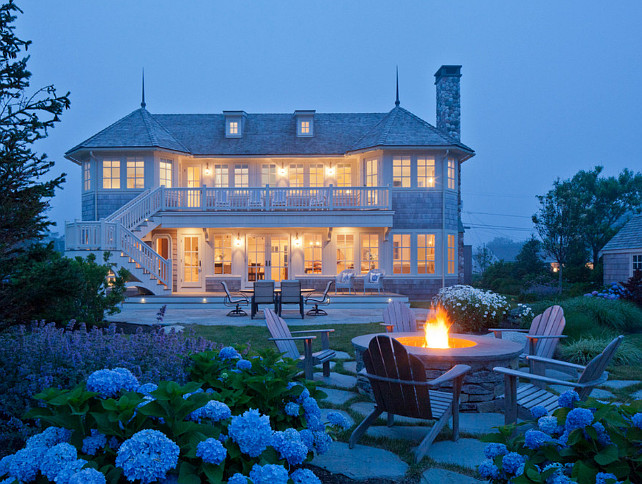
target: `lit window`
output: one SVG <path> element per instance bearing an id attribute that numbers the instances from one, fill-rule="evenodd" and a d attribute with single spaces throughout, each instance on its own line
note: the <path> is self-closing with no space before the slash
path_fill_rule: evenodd
<path id="1" fill-rule="evenodd" d="M 352 186 L 352 168 L 351 164 L 347 163 L 338 163 L 337 166 L 336 171 L 337 185 L 335 186 L 342 187 L 348 187 Z"/>
<path id="2" fill-rule="evenodd" d="M 435 274 L 435 234 L 419 234 L 417 237 L 417 269 L 419 274 Z"/>
<path id="3" fill-rule="evenodd" d="M 393 234 L 393 274 L 411 274 L 411 234 Z"/>
<path id="4" fill-rule="evenodd" d="M 379 236 L 376 234 L 363 234 L 361 237 L 361 273 L 366 273 L 373 269 L 377 269 L 379 264 Z"/>
<path id="5" fill-rule="evenodd" d="M 266 187 L 264 186 L 270 185 L 270 187 L 275 187 L 277 184 L 277 169 L 276 164 L 263 164 L 261 168 L 261 186 Z"/>
<path id="6" fill-rule="evenodd" d="M 448 274 L 455 274 L 455 256 L 456 252 L 455 245 L 455 235 L 447 235 L 448 251 Z"/>
<path id="7" fill-rule="evenodd" d="M 347 269 L 354 269 L 354 235 L 350 234 L 337 234 L 337 273 Z"/>
<path id="8" fill-rule="evenodd" d="M 239 133 L 239 123 L 236 121 L 230 121 L 229 124 L 229 134 L 232 135 L 238 135 Z"/>
<path id="9" fill-rule="evenodd" d="M 325 169 L 323 164 L 311 164 L 309 167 L 309 187 L 323 187 L 324 185 Z"/>
<path id="10" fill-rule="evenodd" d="M 322 238 L 321 234 L 304 234 L 304 272 L 307 274 L 322 274 Z"/>
<path id="11" fill-rule="evenodd" d="M 201 166 L 187 166 L 187 188 L 197 188 L 201 186 Z"/>
<path id="12" fill-rule="evenodd" d="M 85 191 L 86 191 L 90 190 L 91 186 L 91 177 L 90 162 L 83 162 L 82 166 L 83 180 L 83 186 Z"/>
<path id="13" fill-rule="evenodd" d="M 408 156 L 404 156 L 400 157 L 393 157 L 393 187 L 401 187 L 405 188 L 411 186 L 411 158 Z"/>
<path id="14" fill-rule="evenodd" d="M 214 274 L 232 274 L 232 235 L 214 235 Z"/>
<path id="15" fill-rule="evenodd" d="M 638 254 L 640 255 L 633 255 L 632 258 L 632 270 L 634 274 L 637 271 L 642 271 L 642 254 Z"/>
<path id="16" fill-rule="evenodd" d="M 120 160 L 103 160 L 103 189 L 120 189 Z"/>
<path id="17" fill-rule="evenodd" d="M 371 187 L 378 187 L 378 159 L 371 159 L 365 161 L 365 180 L 366 186 Z"/>
<path id="18" fill-rule="evenodd" d="M 234 186 L 238 188 L 249 188 L 249 165 L 245 164 L 236 164 L 234 171 Z"/>
<path id="19" fill-rule="evenodd" d="M 417 186 L 422 188 L 435 187 L 435 161 L 434 157 L 423 157 L 417 159 Z"/>
<path id="20" fill-rule="evenodd" d="M 448 161 L 447 165 L 448 177 L 448 189 L 456 190 L 456 172 L 455 161 L 453 158 L 449 158 Z"/>
<path id="21" fill-rule="evenodd" d="M 144 161 L 140 158 L 128 158 L 127 163 L 127 189 L 140 189 L 144 188 Z"/>
<path id="22" fill-rule="evenodd" d="M 214 165 L 214 188 L 225 188 L 229 187 L 229 170 L 228 165 Z"/>
<path id="23" fill-rule="evenodd" d="M 304 187 L 304 164 L 289 164 L 289 187 Z"/>
<path id="24" fill-rule="evenodd" d="M 172 188 L 172 160 L 166 159 L 160 159 L 160 185 L 168 188 Z"/>
<path id="25" fill-rule="evenodd" d="M 300 124 L 300 133 L 305 135 L 306 134 L 310 134 L 310 122 L 308 121 L 301 121 Z"/>

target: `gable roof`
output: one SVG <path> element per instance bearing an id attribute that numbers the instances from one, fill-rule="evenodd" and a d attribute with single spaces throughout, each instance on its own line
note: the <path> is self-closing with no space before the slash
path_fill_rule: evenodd
<path id="1" fill-rule="evenodd" d="M 396 107 L 388 113 L 315 113 L 314 118 L 314 137 L 297 137 L 296 120 L 294 114 L 246 114 L 241 138 L 226 138 L 225 133 L 225 114 L 151 114 L 144 108 L 138 109 L 68 151 L 66 155 L 82 149 L 142 147 L 158 148 L 204 156 L 266 155 L 340 155 L 369 148 L 384 147 L 422 146 L 431 147 L 455 146 L 474 154 L 473 150 L 451 138 L 403 108 Z"/>
<path id="2" fill-rule="evenodd" d="M 639 214 L 632 217 L 620 230 L 602 249 L 600 253 L 611 251 L 627 249 L 642 249 L 642 214 Z"/>

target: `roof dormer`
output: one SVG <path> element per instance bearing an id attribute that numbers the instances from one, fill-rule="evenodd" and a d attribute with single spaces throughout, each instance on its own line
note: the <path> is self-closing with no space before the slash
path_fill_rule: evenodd
<path id="1" fill-rule="evenodd" d="M 294 114 L 295 115 L 296 123 L 297 137 L 310 137 L 314 136 L 314 118 L 315 110 L 296 110 Z"/>
<path id="2" fill-rule="evenodd" d="M 247 115 L 244 111 L 223 111 L 225 118 L 225 133 L 227 138 L 241 138 L 243 134 L 245 122 Z"/>

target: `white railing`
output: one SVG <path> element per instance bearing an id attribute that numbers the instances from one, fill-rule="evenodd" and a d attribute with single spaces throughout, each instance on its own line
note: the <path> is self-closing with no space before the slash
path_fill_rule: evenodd
<path id="1" fill-rule="evenodd" d="M 164 258 L 120 223 L 116 222 L 108 222 L 104 220 L 96 222 L 71 222 L 66 224 L 65 231 L 65 240 L 66 250 L 92 250 L 117 251 L 133 260 L 137 268 L 141 268 L 149 273 L 171 290 L 172 286 L 172 261 Z"/>
<path id="2" fill-rule="evenodd" d="M 127 230 L 133 230 L 159 211 L 162 207 L 163 193 L 164 187 L 160 186 L 150 191 L 148 190 L 142 193 L 105 219 L 108 222 L 116 222 L 121 223 Z"/>

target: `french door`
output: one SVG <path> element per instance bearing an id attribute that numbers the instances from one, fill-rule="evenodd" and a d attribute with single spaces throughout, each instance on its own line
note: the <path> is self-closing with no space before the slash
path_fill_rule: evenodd
<path id="1" fill-rule="evenodd" d="M 180 257 L 180 284 L 181 288 L 188 288 L 194 290 L 203 290 L 202 263 L 202 236 L 198 235 L 182 235 L 180 239 L 180 245 L 179 249 Z"/>
<path id="2" fill-rule="evenodd" d="M 187 188 L 191 188 L 196 189 L 201 187 L 201 165 L 187 165 L 185 171 L 185 177 Z M 201 195 L 200 190 L 188 190 L 187 195 L 187 203 L 188 207 L 199 207 L 201 202 Z"/>
<path id="3" fill-rule="evenodd" d="M 290 236 L 286 234 L 277 235 L 267 234 L 259 235 L 248 235 L 246 249 L 247 271 L 246 280 L 249 285 L 258 280 L 271 280 L 278 282 L 288 278 L 289 257 L 290 243 Z"/>

